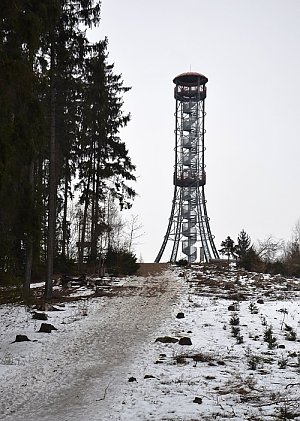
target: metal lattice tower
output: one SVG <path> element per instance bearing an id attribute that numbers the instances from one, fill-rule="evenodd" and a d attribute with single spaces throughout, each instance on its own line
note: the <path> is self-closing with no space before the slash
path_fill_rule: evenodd
<path id="1" fill-rule="evenodd" d="M 182 244 L 182 252 L 190 264 L 197 260 L 197 243 L 201 246 L 200 260 L 210 261 L 210 259 L 219 257 L 210 228 L 206 205 L 204 189 L 206 178 L 204 158 L 204 128 L 206 85 L 208 80 L 204 75 L 194 72 L 188 72 L 175 77 L 173 81 L 175 84 L 174 95 L 176 102 L 175 120 L 176 118 L 175 139 L 174 193 L 172 207 L 166 234 L 159 252 L 155 260 L 156 264 L 160 261 L 169 240 L 173 242 L 172 252 L 169 261 L 176 262 L 180 241 Z"/>

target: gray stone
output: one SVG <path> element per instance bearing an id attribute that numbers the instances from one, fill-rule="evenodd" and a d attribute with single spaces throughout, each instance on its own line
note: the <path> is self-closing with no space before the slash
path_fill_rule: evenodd
<path id="1" fill-rule="evenodd" d="M 180 338 L 179 343 L 181 345 L 192 345 L 192 342 L 190 338 L 188 337 L 182 337 L 184 338 Z"/>

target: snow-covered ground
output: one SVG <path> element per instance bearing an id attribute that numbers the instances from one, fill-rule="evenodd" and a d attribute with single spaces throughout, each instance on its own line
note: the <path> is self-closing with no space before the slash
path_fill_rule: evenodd
<path id="1" fill-rule="evenodd" d="M 86 288 L 76 292 L 86 296 L 81 300 L 65 302 L 59 311 L 48 312 L 48 321 L 58 329 L 50 334 L 37 332 L 42 322 L 32 319 L 32 309 L 17 305 L 0 305 L 0 419 L 18 421 L 53 421 L 164 420 L 190 421 L 213 420 L 271 420 L 300 419 L 300 283 L 298 279 L 288 279 L 277 276 L 250 274 L 233 268 L 229 271 L 212 267 L 185 269 L 174 268 L 154 277 L 133 277 L 114 282 L 104 296 L 88 298 Z M 14 342 L 17 334 L 27 334 L 30 342 Z M 192 345 L 180 345 L 179 338 L 190 338 Z M 177 342 L 165 343 L 156 340 L 167 336 Z M 183 313 L 184 318 L 176 318 L 179 312 Z"/>

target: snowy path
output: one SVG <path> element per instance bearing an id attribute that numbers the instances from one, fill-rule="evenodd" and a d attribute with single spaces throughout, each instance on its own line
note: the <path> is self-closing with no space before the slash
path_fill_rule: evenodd
<path id="1" fill-rule="evenodd" d="M 48 312 L 49 320 L 59 330 L 50 334 L 38 333 L 41 321 L 34 321 L 23 305 L 0 305 L 0 420 L 9 421 L 193 421 L 229 420 L 242 421 L 285 419 L 300 420 L 300 389 L 299 384 L 300 362 L 300 279 L 250 273 L 234 268 L 223 271 L 212 265 L 185 269 L 183 278 L 178 275 L 183 271 L 175 268 L 159 276 L 118 280 L 114 284 L 115 297 L 100 297 L 66 303 L 64 311 Z M 156 337 L 169 336 L 179 341 L 174 343 L 155 342 Z M 17 334 L 26 334 L 32 341 L 17 343 L 13 342 Z M 190 337 L 193 346 L 181 346 L 179 338 Z M 272 330 L 272 347 L 266 339 L 266 332 Z M 184 318 L 176 318 L 177 312 L 184 312 Z M 136 378 L 137 382 L 127 382 L 131 376 Z"/>
<path id="2" fill-rule="evenodd" d="M 148 345 L 154 341 L 156 332 L 160 325 L 170 318 L 174 312 L 173 306 L 183 291 L 181 282 L 169 271 L 159 276 L 144 278 L 136 278 L 126 281 L 127 285 L 133 287 L 125 296 L 95 299 L 88 301 L 87 317 L 76 317 L 76 307 L 70 315 L 70 307 L 63 312 L 52 313 L 49 322 L 59 329 L 49 335 L 38 333 L 37 328 L 24 310 L 24 314 L 14 314 L 15 308 L 6 309 L 5 316 L 11 319 L 7 327 L 11 335 L 11 341 L 3 345 L 3 338 L 0 350 L 2 357 L 9 354 L 13 361 L 0 372 L 0 390 L 1 396 L 0 419 L 7 421 L 29 421 L 108 420 L 116 419 L 110 416 L 112 408 L 119 407 L 122 412 L 122 390 L 129 387 L 128 378 L 135 375 L 135 361 L 147 352 Z M 19 343 L 11 343 L 17 333 L 26 333 L 33 342 Z M 22 332 L 14 329 L 14 323 L 20 327 L 20 317 L 24 319 Z"/>

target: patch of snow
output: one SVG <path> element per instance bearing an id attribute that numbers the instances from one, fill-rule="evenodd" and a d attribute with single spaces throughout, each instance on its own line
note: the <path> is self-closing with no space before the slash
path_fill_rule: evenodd
<path id="1" fill-rule="evenodd" d="M 84 299 L 66 303 L 60 311 L 48 312 L 49 322 L 59 329 L 48 334 L 38 332 L 41 322 L 33 319 L 29 308 L 18 305 L 0 305 L 0 391 L 1 397 L 0 418 L 7 421 L 39 420 L 50 421 L 96 421 L 120 420 L 124 421 L 203 420 L 272 420 L 290 416 L 300 421 L 300 348 L 299 344 L 300 310 L 299 280 L 241 272 L 233 266 L 228 272 L 211 267 L 208 271 L 201 267 L 196 270 L 174 268 L 158 276 L 145 278 L 134 277 L 113 281 L 118 295 L 90 298 L 85 295 L 89 289 L 82 288 L 75 292 Z M 192 346 L 184 346 L 177 343 L 165 344 L 154 340 L 162 335 L 175 338 L 190 337 Z M 270 326 L 277 345 L 271 346 L 265 340 L 265 332 Z M 31 342 L 14 342 L 17 334 L 26 334 Z M 184 318 L 175 318 L 179 311 L 184 313 Z M 130 376 L 137 380 L 129 383 Z M 294 337 L 288 332 L 293 332 L 299 336 Z"/>

